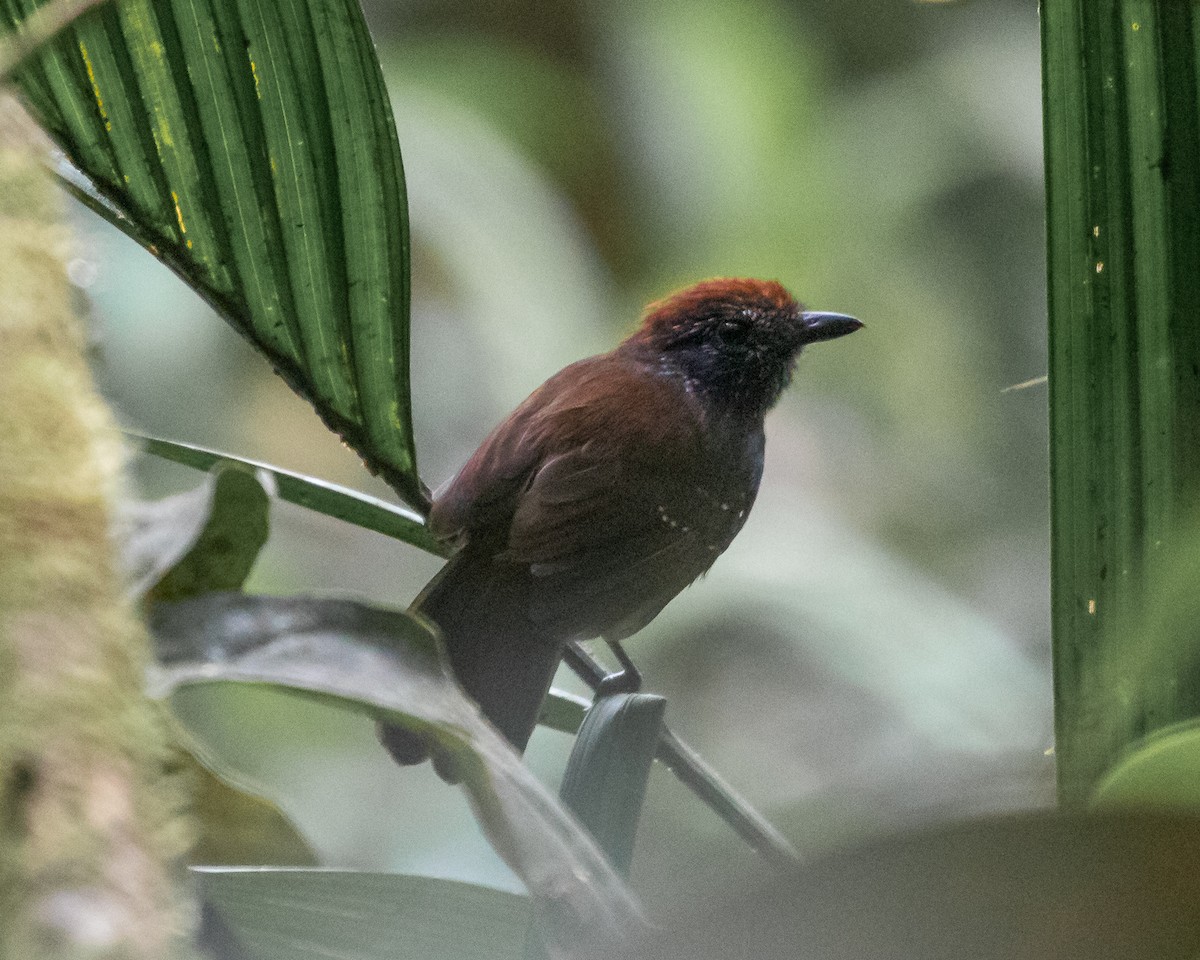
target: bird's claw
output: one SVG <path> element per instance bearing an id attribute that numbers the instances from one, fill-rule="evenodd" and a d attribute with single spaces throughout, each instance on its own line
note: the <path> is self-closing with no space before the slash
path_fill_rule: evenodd
<path id="1" fill-rule="evenodd" d="M 595 688 L 596 698 L 624 693 L 635 693 L 639 691 L 642 685 L 642 678 L 641 673 L 618 641 L 606 641 L 621 667 L 620 671 L 609 673 L 602 678 Z"/>
<path id="2" fill-rule="evenodd" d="M 642 685 L 642 677 L 640 671 L 631 665 L 621 670 L 607 674 L 596 685 L 594 692 L 597 699 L 618 694 L 639 692 Z"/>
<path id="3" fill-rule="evenodd" d="M 607 641 L 621 667 L 619 671 L 605 673 L 600 665 L 579 642 L 568 643 L 563 651 L 564 660 L 592 690 L 596 698 L 640 691 L 642 684 L 642 675 L 617 641 Z"/>

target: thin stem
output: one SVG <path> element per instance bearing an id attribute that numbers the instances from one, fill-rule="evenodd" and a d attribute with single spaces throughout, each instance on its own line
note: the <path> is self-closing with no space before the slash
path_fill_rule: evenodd
<path id="1" fill-rule="evenodd" d="M 799 855 L 792 844 L 725 781 L 716 772 L 698 753 L 675 734 L 664 723 L 655 756 L 689 789 L 706 804 L 754 849 L 781 870 L 793 869 L 800 861 Z M 563 654 L 567 664 L 594 691 L 608 674 L 602 666 L 581 644 L 568 644 Z"/>
<path id="2" fill-rule="evenodd" d="M 195 445 L 161 439 L 127 430 L 127 436 L 139 443 L 143 452 L 205 472 L 224 460 L 253 468 L 268 484 L 270 492 L 281 499 L 407 543 L 442 557 L 450 556 L 450 548 L 431 534 L 418 513 L 407 508 L 387 503 L 363 493 L 253 460 Z"/>
<path id="3" fill-rule="evenodd" d="M 698 753 L 675 734 L 664 723 L 656 756 L 676 777 L 719 816 L 754 849 L 781 870 L 793 869 L 800 863 L 800 856 L 792 844 L 708 765 Z"/>

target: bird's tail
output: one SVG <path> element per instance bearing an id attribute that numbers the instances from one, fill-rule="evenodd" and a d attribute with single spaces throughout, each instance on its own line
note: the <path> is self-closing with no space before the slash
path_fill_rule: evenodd
<path id="1" fill-rule="evenodd" d="M 412 608 L 438 625 L 456 679 L 495 727 L 520 751 L 524 749 L 536 725 L 537 717 L 561 657 L 561 644 L 543 635 L 528 618 L 530 575 L 527 570 L 496 564 L 491 551 L 472 551 L 470 545 L 450 560 L 413 603 Z M 398 764 L 408 765 L 422 762 L 429 754 L 423 738 L 396 726 L 382 725 L 380 738 Z"/>

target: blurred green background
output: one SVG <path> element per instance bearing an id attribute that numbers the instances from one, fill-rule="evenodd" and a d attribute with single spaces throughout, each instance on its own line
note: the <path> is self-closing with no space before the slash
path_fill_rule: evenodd
<path id="1" fill-rule="evenodd" d="M 668 721 L 805 850 L 919 821 L 1052 803 L 1045 385 L 1006 389 L 1046 373 L 1038 20 L 1034 0 L 918 4 L 909 0 L 555 0 L 370 0 L 365 4 L 390 86 L 405 160 L 413 234 L 414 408 L 422 475 L 434 487 L 451 474 L 497 421 L 543 379 L 572 360 L 608 348 L 635 325 L 643 303 L 707 275 L 777 277 L 810 306 L 853 313 L 868 325 L 855 337 L 809 350 L 794 385 L 768 421 L 768 462 L 759 501 L 743 533 L 704 581 L 684 593 L 631 646 L 651 689 L 669 697 Z M 137 429 L 230 450 L 382 495 L 387 494 L 263 362 L 151 256 L 80 209 L 73 277 L 89 301 L 99 375 L 124 421 Z M 480 839 L 464 800 L 425 770 L 398 770 L 385 761 L 367 722 L 276 694 L 191 691 L 178 704 L 214 748 L 258 782 L 298 821 L 328 865 L 414 871 L 508 885 L 516 883 Z M 403 607 L 439 566 L 434 557 L 282 504 L 250 589 L 280 593 L 323 591 Z M 758 864 L 754 855 L 663 770 L 654 774 L 633 871 L 634 886 L 661 915 Z M 132 473 L 143 494 L 160 496 L 199 480 L 185 469 L 137 460 Z M 533 768 L 555 785 L 571 741 L 540 730 L 528 751 Z"/>

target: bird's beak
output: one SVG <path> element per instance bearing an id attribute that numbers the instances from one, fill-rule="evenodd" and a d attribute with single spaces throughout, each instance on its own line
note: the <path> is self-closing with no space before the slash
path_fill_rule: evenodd
<path id="1" fill-rule="evenodd" d="M 800 315 L 804 325 L 804 342 L 816 342 L 837 338 L 856 331 L 863 326 L 862 322 L 853 317 L 838 313 L 815 311 L 805 311 Z"/>

